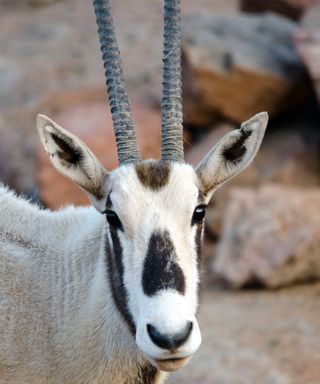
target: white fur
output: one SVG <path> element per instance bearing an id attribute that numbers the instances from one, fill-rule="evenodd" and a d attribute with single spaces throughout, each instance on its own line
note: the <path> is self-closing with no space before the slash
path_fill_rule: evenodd
<path id="1" fill-rule="evenodd" d="M 111 195 L 113 206 L 124 226 L 124 232 L 119 234 L 122 246 L 125 268 L 125 283 L 129 296 L 129 304 L 137 324 L 137 346 L 151 359 L 161 359 L 168 358 L 168 353 L 153 345 L 146 332 L 146 325 L 150 323 L 156 326 L 162 334 L 176 334 L 183 328 L 187 321 L 194 321 L 194 327 L 192 335 L 184 346 L 175 354 L 170 357 L 175 358 L 193 354 L 200 344 L 201 338 L 195 315 L 198 303 L 197 296 L 198 279 L 197 256 L 195 246 L 195 228 L 190 226 L 193 211 L 197 205 L 198 191 L 198 181 L 194 171 L 191 166 L 184 164 L 175 164 L 171 171 L 170 182 L 160 191 L 154 191 L 144 188 L 139 181 L 133 167 L 122 167 L 110 175 Z M 167 291 L 158 296 L 149 298 L 142 292 L 141 279 L 144 259 L 146 255 L 150 236 L 156 230 L 167 230 L 174 244 L 179 264 L 183 271 L 186 279 L 186 292 L 184 296 L 175 292 Z"/>
<path id="2" fill-rule="evenodd" d="M 22 199 L 15 196 L 4 187 L 0 187 L 0 206 L 1 210 L 0 233 L 0 383 L 12 384 L 103 383 L 134 383 L 129 377 L 136 378 L 139 366 L 145 360 L 137 349 L 134 340 L 124 324 L 112 300 L 105 272 L 105 254 L 101 247 L 104 228 L 104 218 L 92 208 L 69 208 L 55 213 L 38 209 Z"/>
<path id="3" fill-rule="evenodd" d="M 207 201 L 216 187 L 248 165 L 253 158 L 261 142 L 266 124 L 266 115 L 259 114 L 241 128 L 254 132 L 245 143 L 246 155 L 235 164 L 222 160 L 223 150 L 241 135 L 236 131 L 227 136 L 209 153 L 196 170 L 186 164 L 171 164 L 170 179 L 162 189 L 155 191 L 142 185 L 132 165 L 123 166 L 108 174 L 94 156 L 81 141 L 44 116 L 38 117 L 38 127 L 41 139 L 54 166 L 88 193 L 95 208 L 78 208 L 70 207 L 58 212 L 38 209 L 0 185 L 0 384 L 92 384 L 135 384 L 140 367 L 148 360 L 154 363 L 160 359 L 190 357 L 202 342 L 196 316 L 198 302 L 197 293 L 199 280 L 195 239 L 196 229 L 191 224 L 191 219 L 198 202 L 199 189 L 210 187 L 206 197 Z M 186 292 L 182 295 L 170 289 L 158 292 L 155 296 L 147 297 L 142 290 L 141 276 L 151 234 L 157 230 L 167 230 L 177 253 L 177 261 L 185 276 Z M 137 327 L 136 338 L 132 336 L 114 302 L 108 281 L 105 242 L 105 236 L 110 236 L 105 217 L 100 213 L 104 210 L 108 193 L 111 197 L 114 210 L 122 221 L 124 232 L 118 231 L 123 252 L 124 284 L 128 293 L 128 306 Z M 193 321 L 192 333 L 186 343 L 173 353 L 154 346 L 145 329 L 148 323 L 154 324 L 162 334 L 178 333 L 187 321 Z M 82 154 L 81 161 L 72 165 L 60 156 L 62 150 L 51 135 L 57 135 Z M 162 373 L 157 383 L 164 381 L 166 375 Z"/>

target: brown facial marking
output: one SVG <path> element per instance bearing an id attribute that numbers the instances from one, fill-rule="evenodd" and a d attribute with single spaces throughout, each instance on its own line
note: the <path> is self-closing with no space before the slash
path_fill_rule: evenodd
<path id="1" fill-rule="evenodd" d="M 162 188 L 167 184 L 169 180 L 170 172 L 171 167 L 169 162 L 163 161 L 153 161 L 149 162 L 141 162 L 136 164 L 135 167 L 136 172 L 139 179 L 144 186 L 153 190 L 158 190 Z"/>

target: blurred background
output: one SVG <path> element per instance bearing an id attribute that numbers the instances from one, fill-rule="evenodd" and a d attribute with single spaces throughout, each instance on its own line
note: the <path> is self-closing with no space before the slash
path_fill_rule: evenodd
<path id="1" fill-rule="evenodd" d="M 314 0 L 182 0 L 183 20 L 183 63 L 185 148 L 186 160 L 195 165 L 220 138 L 257 112 L 268 110 L 270 122 L 262 147 L 251 167 L 234 179 L 216 193 L 208 209 L 203 262 L 203 283 L 200 318 L 203 335 L 203 345 L 187 367 L 171 376 L 170 383 L 233 384 L 320 384 L 320 3 Z M 116 153 L 111 121 L 107 105 L 101 58 L 91 0 L 0 0 L 0 180 L 31 199 L 53 209 L 69 204 L 89 204 L 82 192 L 57 174 L 40 148 L 35 126 L 36 113 L 44 113 L 83 139 L 109 170 L 117 166 Z M 160 150 L 160 122 L 162 31 L 162 0 L 113 0 L 113 10 L 126 78 L 139 138 L 144 156 L 158 158 Z"/>

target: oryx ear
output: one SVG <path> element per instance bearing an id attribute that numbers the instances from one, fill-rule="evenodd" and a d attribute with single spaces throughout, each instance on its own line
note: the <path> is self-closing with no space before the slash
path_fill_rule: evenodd
<path id="1" fill-rule="evenodd" d="M 246 168 L 254 158 L 261 144 L 264 135 L 268 120 L 268 115 L 265 111 L 256 115 L 242 124 L 240 129 L 231 132 L 221 139 L 205 157 L 196 168 L 196 172 L 198 176 L 202 193 L 206 196 L 208 201 L 216 189 L 225 182 Z"/>
<path id="2" fill-rule="evenodd" d="M 44 115 L 38 115 L 37 120 L 37 127 L 41 141 L 45 149 L 53 166 L 62 174 L 78 185 L 86 191 L 92 203 L 98 211 L 102 212 L 105 208 L 106 198 L 106 192 L 107 172 L 97 159 L 80 139 L 68 132 Z"/>

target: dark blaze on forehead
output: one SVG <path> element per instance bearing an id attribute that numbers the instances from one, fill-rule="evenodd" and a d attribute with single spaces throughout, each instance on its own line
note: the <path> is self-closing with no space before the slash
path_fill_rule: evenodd
<path id="1" fill-rule="evenodd" d="M 159 190 L 165 186 L 169 181 L 170 174 L 171 168 L 170 162 L 166 161 L 149 161 L 147 162 L 140 162 L 135 165 L 135 170 L 138 177 L 140 181 L 144 186 L 153 190 Z"/>
<path id="2" fill-rule="evenodd" d="M 184 295 L 185 291 L 185 277 L 182 270 L 177 262 L 177 256 L 173 244 L 167 231 L 154 231 L 151 236 L 149 242 L 147 254 L 144 263 L 142 279 L 142 283 L 144 292 L 147 296 L 153 296 L 159 291 L 165 289 L 173 289 Z"/>

